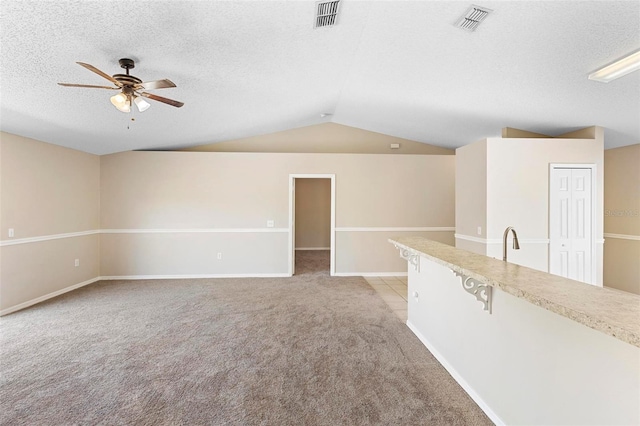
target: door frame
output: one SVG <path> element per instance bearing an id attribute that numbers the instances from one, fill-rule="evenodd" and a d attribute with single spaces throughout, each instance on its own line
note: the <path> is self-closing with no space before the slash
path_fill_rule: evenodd
<path id="1" fill-rule="evenodd" d="M 555 169 L 591 169 L 591 247 L 591 282 L 588 284 L 597 285 L 596 270 L 597 272 L 596 244 L 597 240 L 596 235 L 596 226 L 597 218 L 596 214 L 597 196 L 596 178 L 597 172 L 597 165 L 594 163 L 549 163 L 549 184 L 548 189 L 549 193 L 548 198 L 549 207 L 548 208 L 548 235 L 549 239 L 548 260 L 548 272 L 550 271 L 551 263 L 551 236 L 550 232 L 551 222 L 551 192 L 552 174 Z"/>
<path id="2" fill-rule="evenodd" d="M 288 275 L 293 276 L 295 268 L 295 236 L 294 232 L 295 222 L 295 179 L 331 179 L 331 195 L 330 208 L 331 212 L 330 227 L 330 277 L 335 275 L 335 215 L 336 183 L 335 174 L 289 174 L 289 212 L 288 245 Z"/>

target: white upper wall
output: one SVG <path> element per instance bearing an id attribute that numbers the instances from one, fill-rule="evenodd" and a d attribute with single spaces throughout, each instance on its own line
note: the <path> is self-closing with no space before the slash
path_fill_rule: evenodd
<path id="1" fill-rule="evenodd" d="M 548 240 L 549 236 L 549 183 L 550 163 L 595 164 L 596 168 L 595 231 L 594 240 L 601 242 L 596 245 L 596 283 L 602 284 L 603 247 L 601 243 L 603 236 L 604 147 L 603 129 L 595 126 L 592 139 L 555 138 L 489 138 L 456 150 L 456 231 L 458 235 L 455 246 L 497 258 L 502 258 L 502 238 L 504 230 L 512 225 L 518 232 L 521 249 L 516 251 L 509 250 L 509 261 L 548 272 L 549 264 Z M 486 234 L 477 237 L 475 229 L 486 222 Z M 482 203 L 486 196 L 486 204 Z"/>
<path id="2" fill-rule="evenodd" d="M 487 197 L 488 211 L 487 232 L 488 238 L 501 238 L 504 230 L 507 226 L 515 226 L 521 238 L 548 238 L 549 228 L 549 164 L 554 163 L 582 163 L 595 164 L 597 176 L 596 183 L 596 238 L 602 238 L 603 228 L 603 193 L 604 171 L 604 152 L 602 139 L 515 139 L 487 138 Z"/>

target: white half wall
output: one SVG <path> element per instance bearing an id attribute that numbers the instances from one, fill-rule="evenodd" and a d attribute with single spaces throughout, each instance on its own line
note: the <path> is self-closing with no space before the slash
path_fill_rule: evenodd
<path id="1" fill-rule="evenodd" d="M 483 310 L 481 303 L 463 289 L 460 279 L 446 267 L 421 257 L 420 272 L 409 266 L 408 295 L 408 325 L 452 375 L 496 424 L 519 425 L 626 425 L 640 424 L 640 349 L 622 341 L 506 293 L 494 287 L 491 313 Z"/>

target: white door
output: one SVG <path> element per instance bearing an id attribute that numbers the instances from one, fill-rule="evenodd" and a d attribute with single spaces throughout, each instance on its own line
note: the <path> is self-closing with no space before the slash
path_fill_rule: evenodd
<path id="1" fill-rule="evenodd" d="M 593 243 L 592 226 L 592 186 L 591 169 L 579 168 L 552 168 L 550 179 L 550 273 L 588 283 L 593 284 L 592 267 L 592 247 Z"/>

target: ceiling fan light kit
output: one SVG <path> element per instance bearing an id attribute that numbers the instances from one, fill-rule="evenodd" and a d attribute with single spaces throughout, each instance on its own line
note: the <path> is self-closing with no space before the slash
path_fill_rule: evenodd
<path id="1" fill-rule="evenodd" d="M 135 102 L 136 106 L 140 112 L 144 112 L 145 111 L 150 107 L 150 103 L 146 102 L 142 97 L 137 97 L 137 95 L 134 99 L 134 104 Z"/>
<path id="2" fill-rule="evenodd" d="M 127 96 L 126 96 L 122 93 L 118 93 L 110 98 L 111 102 L 119 111 L 127 113 L 131 111 L 130 107 L 130 103 Z"/>
<path id="3" fill-rule="evenodd" d="M 110 81 L 115 86 L 101 86 L 80 84 L 58 83 L 59 85 L 67 87 L 98 88 L 112 90 L 122 90 L 118 93 L 110 98 L 111 103 L 121 112 L 130 113 L 132 104 L 135 104 L 140 112 L 146 111 L 151 105 L 143 98 L 147 98 L 179 108 L 185 105 L 181 102 L 177 101 L 142 91 L 143 90 L 148 90 L 177 87 L 171 80 L 166 79 L 144 82 L 137 77 L 130 75 L 129 70 L 135 68 L 135 62 L 131 59 L 123 58 L 119 60 L 120 66 L 126 70 L 126 74 L 115 74 L 111 76 L 89 64 L 77 62 L 80 65 Z"/>

